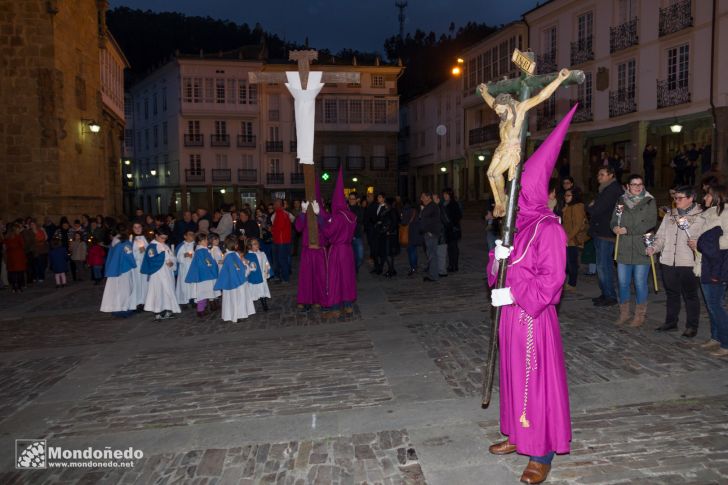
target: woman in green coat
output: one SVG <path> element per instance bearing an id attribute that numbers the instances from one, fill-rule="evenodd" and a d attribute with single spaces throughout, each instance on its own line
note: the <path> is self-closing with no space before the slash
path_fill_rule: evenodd
<path id="1" fill-rule="evenodd" d="M 647 308 L 648 280 L 650 268 L 650 259 L 646 256 L 643 235 L 653 229 L 657 223 L 657 212 L 655 200 L 645 189 L 643 176 L 634 174 L 629 176 L 625 192 L 618 200 L 611 221 L 612 231 L 618 236 L 618 247 L 616 253 L 619 293 L 620 313 L 616 324 L 620 325 L 626 323 L 630 316 L 631 285 L 634 281 L 636 301 L 634 317 L 630 325 L 634 327 L 640 327 L 644 322 Z"/>

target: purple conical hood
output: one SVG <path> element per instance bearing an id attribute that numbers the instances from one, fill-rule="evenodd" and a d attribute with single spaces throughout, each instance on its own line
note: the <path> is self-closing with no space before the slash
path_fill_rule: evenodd
<path id="1" fill-rule="evenodd" d="M 554 213 L 548 208 L 548 190 L 549 182 L 572 118 L 577 108 L 577 104 L 572 108 L 545 140 L 526 162 L 523 169 L 521 181 L 521 190 L 518 202 L 519 210 L 517 221 L 517 227 L 527 225 L 534 216 L 540 216 Z"/>
<path id="2" fill-rule="evenodd" d="M 331 209 L 332 213 L 347 208 L 347 204 L 344 192 L 343 173 L 343 168 L 340 168 L 337 179 L 332 196 L 331 205 Z"/>

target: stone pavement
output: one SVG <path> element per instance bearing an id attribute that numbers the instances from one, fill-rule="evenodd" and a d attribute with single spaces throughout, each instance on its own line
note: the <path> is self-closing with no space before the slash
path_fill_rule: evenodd
<path id="1" fill-rule="evenodd" d="M 237 324 L 223 323 L 214 316 L 199 321 L 190 309 L 176 320 L 156 324 L 148 313 L 119 321 L 97 311 L 103 289 L 84 281 L 56 291 L 49 283 L 17 295 L 0 293 L 0 483 L 363 484 L 516 484 L 527 458 L 515 455 L 499 457 L 488 454 L 487 445 L 498 439 L 497 388 L 490 409 L 480 409 L 481 375 L 489 333 L 489 308 L 483 275 L 482 226 L 472 220 L 464 225 L 461 271 L 430 285 L 404 275 L 406 255 L 398 256 L 399 277 L 389 280 L 370 275 L 365 267 L 359 277 L 360 295 L 354 314 L 334 321 L 322 319 L 318 312 L 300 313 L 295 310 L 295 286 L 273 286 L 272 309 Z M 559 311 L 569 376 L 574 432 L 571 455 L 556 457 L 549 484 L 728 483 L 728 361 L 711 357 L 696 346 L 707 338 L 708 318 L 703 312 L 699 337 L 690 342 L 677 333 L 659 334 L 652 331 L 664 317 L 664 293 L 650 295 L 649 321 L 643 329 L 617 328 L 611 323 L 617 308 L 594 308 L 589 300 L 598 293 L 595 277 L 580 277 L 577 291 L 564 295 Z M 145 454 L 129 468 L 56 468 L 35 471 L 15 470 L 15 439 L 42 439 L 64 448 L 136 448 Z"/>

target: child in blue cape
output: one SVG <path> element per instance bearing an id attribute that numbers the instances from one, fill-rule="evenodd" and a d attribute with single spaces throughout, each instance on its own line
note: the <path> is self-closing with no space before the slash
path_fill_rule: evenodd
<path id="1" fill-rule="evenodd" d="M 241 259 L 238 253 L 238 239 L 231 235 L 225 238 L 226 253 L 214 289 L 222 291 L 222 320 L 237 323 L 238 319 L 245 318 L 255 313 L 255 307 L 248 291 L 247 277 L 252 268 L 251 264 L 247 260 Z"/>
<path id="2" fill-rule="evenodd" d="M 252 300 L 255 301 L 259 300 L 264 311 L 268 311 L 268 301 L 271 297 L 267 281 L 270 270 L 270 265 L 264 252 L 260 250 L 260 246 L 259 241 L 255 238 L 249 238 L 246 242 L 247 252 L 244 258 L 251 263 L 252 270 L 248 277 L 249 292 Z"/>
<path id="3" fill-rule="evenodd" d="M 129 232 L 125 227 L 120 229 L 119 242 L 110 248 L 106 260 L 104 273 L 107 278 L 102 299 L 100 312 L 109 312 L 113 315 L 120 318 L 126 318 L 132 315 L 136 309 L 136 303 L 134 299 L 133 271 L 136 266 L 132 244 L 129 240 Z"/>
<path id="4" fill-rule="evenodd" d="M 185 282 L 191 285 L 192 289 L 191 292 L 195 301 L 197 316 L 201 318 L 204 316 L 207 306 L 208 300 L 213 300 L 219 296 L 220 292 L 214 289 L 215 283 L 219 273 L 217 264 L 208 248 L 208 239 L 206 234 L 201 233 L 196 236 L 195 241 L 196 246 L 190 267 L 186 275 Z"/>
<path id="5" fill-rule="evenodd" d="M 164 225 L 155 230 L 155 238 L 147 247 L 141 269 L 141 273 L 148 276 L 148 289 L 145 301 L 144 310 L 155 313 L 155 321 L 159 321 L 174 318 L 173 313 L 181 313 L 175 293 L 174 269 L 176 262 L 176 258 L 166 243 L 170 232 Z"/>

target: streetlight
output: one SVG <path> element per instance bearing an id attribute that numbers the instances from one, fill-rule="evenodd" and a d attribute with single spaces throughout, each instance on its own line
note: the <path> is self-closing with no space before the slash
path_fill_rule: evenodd
<path id="1" fill-rule="evenodd" d="M 150 173 L 152 176 L 156 176 L 157 175 L 157 171 L 155 169 L 151 169 L 150 172 Z"/>
<path id="2" fill-rule="evenodd" d="M 94 120 L 88 119 L 82 119 L 82 131 L 87 133 L 87 131 L 91 133 L 96 134 L 100 132 L 101 128 L 100 124 Z"/>
<path id="3" fill-rule="evenodd" d="M 447 172 L 447 168 L 446 166 L 442 166 L 441 168 L 440 166 L 440 171 L 444 173 Z"/>
<path id="4" fill-rule="evenodd" d="M 124 161 L 124 165 L 128 165 L 127 166 L 131 164 L 131 160 L 127 159 Z"/>
<path id="5" fill-rule="evenodd" d="M 227 193 L 226 192 L 226 189 L 222 188 L 224 189 L 220 189 L 220 193 L 223 194 Z"/>
<path id="6" fill-rule="evenodd" d="M 483 161 L 485 160 L 485 156 L 483 154 L 479 154 L 481 155 L 477 155 L 479 156 L 477 157 L 479 161 Z"/>
<path id="7" fill-rule="evenodd" d="M 461 73 L 461 68 L 458 66 L 456 66 L 452 68 L 451 72 L 453 76 L 459 76 Z"/>
<path id="8" fill-rule="evenodd" d="M 358 178 L 357 177 L 353 177 L 352 180 L 352 182 L 356 183 L 358 182 Z"/>
<path id="9" fill-rule="evenodd" d="M 126 176 L 127 179 L 130 179 L 134 176 L 130 173 L 127 173 Z"/>
<path id="10" fill-rule="evenodd" d="M 683 126 L 676 121 L 674 124 L 670 125 L 670 129 L 672 133 L 680 133 L 682 130 Z"/>

